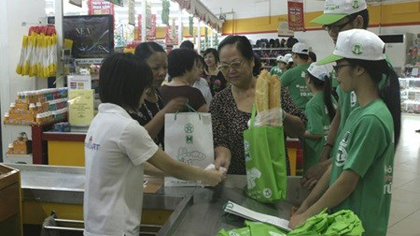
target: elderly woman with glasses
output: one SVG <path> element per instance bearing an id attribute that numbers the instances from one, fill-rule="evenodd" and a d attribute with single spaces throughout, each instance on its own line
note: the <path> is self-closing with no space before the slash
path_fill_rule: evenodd
<path id="1" fill-rule="evenodd" d="M 229 86 L 215 96 L 210 105 L 210 111 L 212 115 L 214 140 L 216 160 L 215 161 L 216 168 L 223 167 L 227 168 L 229 174 L 246 174 L 245 167 L 245 163 L 243 137 L 243 132 L 247 127 L 247 123 L 251 116 L 251 113 L 255 98 L 255 88 L 257 78 L 253 76 L 253 72 L 260 68 L 254 68 L 256 65 L 252 47 L 247 38 L 243 36 L 229 36 L 220 43 L 218 50 L 220 57 L 220 62 L 219 69 L 230 84 Z M 302 136 L 305 130 L 304 125 L 305 118 L 303 113 L 297 108 L 291 99 L 286 90 L 282 89 L 281 94 L 282 108 L 285 112 L 284 129 L 287 136 L 292 137 L 298 137 Z"/>

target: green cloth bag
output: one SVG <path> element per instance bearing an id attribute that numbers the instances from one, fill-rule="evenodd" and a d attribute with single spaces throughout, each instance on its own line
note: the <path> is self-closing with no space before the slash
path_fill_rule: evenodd
<path id="1" fill-rule="evenodd" d="M 285 233 L 281 230 L 277 228 L 274 226 L 264 223 L 261 222 L 245 221 L 245 225 L 249 227 L 250 231 L 252 236 L 259 236 L 263 235 L 276 236 L 287 236 L 287 233 Z"/>
<path id="2" fill-rule="evenodd" d="M 287 187 L 287 178 L 286 157 L 284 141 L 284 127 L 271 127 L 267 126 L 259 127 L 254 127 L 256 111 L 256 106 L 254 103 L 251 119 L 251 123 L 249 128 L 243 132 L 244 138 L 245 160 L 247 176 L 247 191 L 248 196 L 260 202 L 269 203 L 285 199 Z"/>
<path id="3" fill-rule="evenodd" d="M 223 229 L 222 228 L 216 236 L 252 236 L 250 231 L 249 227 L 243 227 L 245 228 L 240 228 L 227 231 L 226 231 Z"/>
<path id="4" fill-rule="evenodd" d="M 318 214 L 307 219 L 304 223 L 288 234 L 289 236 L 308 235 L 339 236 L 360 236 L 363 234 L 364 230 L 362 223 L 356 214 L 350 210 L 342 210 L 331 215 L 328 216 L 327 209 L 325 209 Z"/>

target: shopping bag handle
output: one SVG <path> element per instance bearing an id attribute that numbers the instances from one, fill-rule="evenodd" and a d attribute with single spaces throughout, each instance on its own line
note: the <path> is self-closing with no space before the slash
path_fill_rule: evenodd
<path id="1" fill-rule="evenodd" d="M 198 114 L 200 121 L 201 119 L 201 114 L 197 111 L 191 106 L 187 103 L 185 105 L 186 108 L 187 106 L 188 110 L 194 112 Z M 179 113 L 179 108 L 175 113 L 174 120 L 178 119 L 177 118 L 177 114 Z"/>
<path id="2" fill-rule="evenodd" d="M 252 127 L 252 128 L 254 127 L 256 112 L 257 108 L 256 107 L 256 103 L 253 104 L 253 105 L 251 117 L 250 128 Z"/>

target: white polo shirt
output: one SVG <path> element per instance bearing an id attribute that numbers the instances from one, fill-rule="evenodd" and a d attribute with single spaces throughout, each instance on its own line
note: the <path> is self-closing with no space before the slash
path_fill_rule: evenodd
<path id="1" fill-rule="evenodd" d="M 84 198 L 84 208 L 85 236 L 124 235 L 130 236 L 139 235 L 143 198 L 143 163 L 157 152 L 158 147 L 153 141 L 146 130 L 136 121 L 132 119 L 124 109 L 117 105 L 108 103 L 99 105 L 99 112 L 93 120 L 86 136 L 85 147 L 86 180 Z"/>
<path id="2" fill-rule="evenodd" d="M 212 95 L 209 86 L 207 82 L 204 78 L 200 78 L 200 79 L 195 81 L 193 85 L 193 87 L 194 87 L 200 90 L 203 96 L 204 97 L 207 104 L 207 106 L 211 106 L 210 105 L 212 99 Z"/>

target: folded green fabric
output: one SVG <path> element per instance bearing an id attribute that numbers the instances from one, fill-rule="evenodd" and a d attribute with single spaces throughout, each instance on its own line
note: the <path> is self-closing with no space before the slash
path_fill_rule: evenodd
<path id="1" fill-rule="evenodd" d="M 342 210 L 329 216 L 329 219 L 330 225 L 325 233 L 327 235 L 361 235 L 364 231 L 364 227 L 363 229 L 362 223 L 356 214 L 350 210 Z"/>
<path id="2" fill-rule="evenodd" d="M 287 235 L 291 236 L 296 235 L 335 235 L 350 235 L 354 236 L 361 235 L 364 231 L 362 223 L 356 214 L 350 210 L 342 210 L 331 215 L 328 215 L 326 208 L 322 212 L 308 219 L 301 225 Z"/>
<path id="3" fill-rule="evenodd" d="M 226 231 L 223 229 L 221 229 L 217 235 L 218 236 L 252 236 L 250 231 L 249 227 L 245 227 L 243 228 L 235 229 L 227 231 Z"/>
<path id="4" fill-rule="evenodd" d="M 246 219 L 245 223 L 246 227 L 232 230 L 226 231 L 222 228 L 217 235 L 218 236 L 266 236 L 264 235 L 271 236 L 286 236 L 288 235 L 281 230 L 271 225 L 260 222 L 256 222 L 248 221 Z"/>
<path id="5" fill-rule="evenodd" d="M 263 235 L 274 236 L 287 236 L 287 234 L 282 231 L 274 226 L 265 223 L 259 222 L 245 221 L 245 226 L 246 224 L 249 228 L 252 236 L 259 236 Z"/>
<path id="6" fill-rule="evenodd" d="M 320 213 L 306 220 L 304 224 L 301 225 L 297 228 L 289 233 L 288 235 L 321 235 L 321 233 L 325 231 L 328 226 L 328 213 L 326 213 L 327 209 L 325 209 Z"/>

